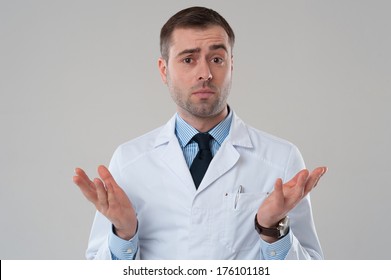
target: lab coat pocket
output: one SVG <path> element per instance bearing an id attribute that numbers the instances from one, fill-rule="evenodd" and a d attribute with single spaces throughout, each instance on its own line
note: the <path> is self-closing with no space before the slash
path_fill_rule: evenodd
<path id="1" fill-rule="evenodd" d="M 259 236 L 254 228 L 254 217 L 259 207 L 268 194 L 266 193 L 227 193 L 224 198 L 224 224 L 221 232 L 221 236 L 220 240 L 226 248 L 234 252 L 245 250 L 253 249 L 255 245 L 259 240 Z"/>

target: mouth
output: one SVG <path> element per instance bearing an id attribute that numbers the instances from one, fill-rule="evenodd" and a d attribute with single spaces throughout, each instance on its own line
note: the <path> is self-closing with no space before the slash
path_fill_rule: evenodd
<path id="1" fill-rule="evenodd" d="M 215 92 L 211 89 L 207 88 L 204 88 L 197 90 L 193 92 L 192 91 L 192 95 L 194 95 L 202 99 L 206 99 L 215 94 Z"/>

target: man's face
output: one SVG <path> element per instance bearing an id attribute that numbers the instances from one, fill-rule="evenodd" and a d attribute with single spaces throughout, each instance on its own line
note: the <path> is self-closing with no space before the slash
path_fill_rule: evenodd
<path id="1" fill-rule="evenodd" d="M 184 118 L 189 117 L 206 118 L 215 117 L 225 109 L 227 104 L 227 98 L 229 94 L 231 86 L 233 64 L 231 47 L 229 43 L 228 35 L 222 27 L 218 26 L 212 26 L 205 29 L 182 28 L 175 29 L 172 35 L 168 62 L 161 58 L 159 60 L 159 66 L 161 77 L 168 87 L 173 99 L 177 105 L 178 113 Z"/>

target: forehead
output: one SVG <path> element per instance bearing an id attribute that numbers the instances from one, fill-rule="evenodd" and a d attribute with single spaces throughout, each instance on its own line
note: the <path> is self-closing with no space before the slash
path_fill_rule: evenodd
<path id="1" fill-rule="evenodd" d="M 218 26 L 211 26 L 203 29 L 199 28 L 178 28 L 173 31 L 171 39 L 170 49 L 170 53 L 175 54 L 187 49 L 197 49 L 195 48 L 204 49 L 208 49 L 212 45 L 224 44 L 229 52 L 231 48 L 229 43 L 229 39 L 227 33 L 222 27 Z"/>

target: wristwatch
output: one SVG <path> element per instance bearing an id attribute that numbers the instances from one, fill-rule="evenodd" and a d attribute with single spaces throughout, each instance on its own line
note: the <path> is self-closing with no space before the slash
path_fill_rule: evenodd
<path id="1" fill-rule="evenodd" d="M 285 236 L 289 231 L 289 217 L 287 216 L 280 221 L 276 227 L 268 228 L 263 227 L 258 223 L 257 219 L 257 215 L 255 215 L 255 219 L 254 221 L 255 225 L 255 229 L 258 233 L 266 236 L 273 237 L 279 239 Z"/>

